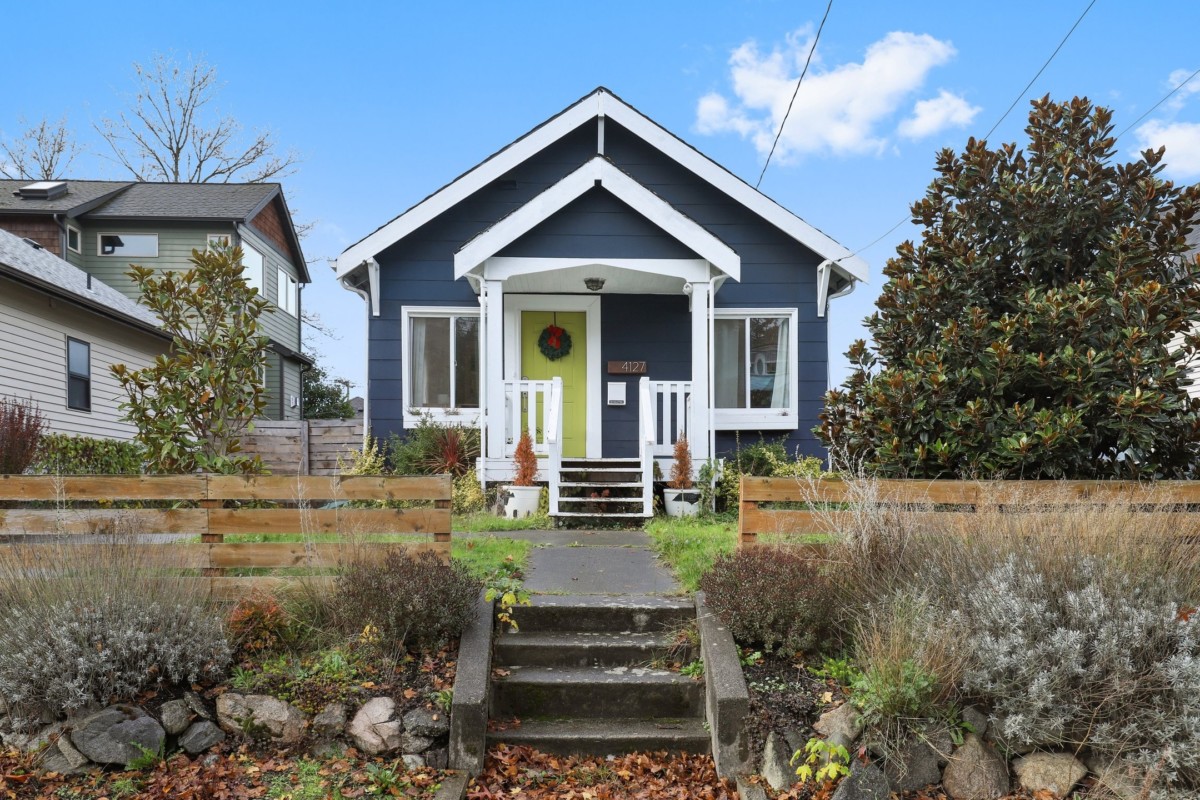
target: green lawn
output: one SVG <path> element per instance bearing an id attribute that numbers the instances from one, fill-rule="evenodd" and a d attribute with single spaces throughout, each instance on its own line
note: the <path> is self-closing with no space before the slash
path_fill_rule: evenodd
<path id="1" fill-rule="evenodd" d="M 553 523 L 549 516 L 542 514 L 522 519 L 514 519 L 496 516 L 486 512 L 478 512 L 470 514 L 455 515 L 452 521 L 453 531 L 458 532 L 500 532 L 518 530 L 546 530 L 553 529 Z"/>

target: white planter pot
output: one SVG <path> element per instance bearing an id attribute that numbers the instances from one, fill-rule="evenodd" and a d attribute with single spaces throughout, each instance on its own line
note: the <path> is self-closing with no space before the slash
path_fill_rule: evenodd
<path id="1" fill-rule="evenodd" d="M 664 488 L 664 501 L 666 513 L 670 516 L 675 517 L 693 516 L 697 515 L 699 508 L 700 491 L 693 489 L 679 490 L 681 489 Z"/>
<path id="2" fill-rule="evenodd" d="M 518 486 L 506 485 L 503 490 L 509 494 L 505 504 L 505 518 L 521 519 L 536 515 L 539 503 L 541 491 L 541 486 Z"/>

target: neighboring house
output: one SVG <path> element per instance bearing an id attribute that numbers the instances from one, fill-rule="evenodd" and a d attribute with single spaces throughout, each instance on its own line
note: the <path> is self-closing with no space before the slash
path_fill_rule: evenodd
<path id="1" fill-rule="evenodd" d="M 118 406 L 126 396 L 109 367 L 120 362 L 135 370 L 147 366 L 169 347 L 170 339 L 159 328 L 154 313 L 36 243 L 32 243 L 0 229 L 0 396 L 35 401 L 51 432 L 130 440 L 137 430 L 125 420 Z"/>
<path id="2" fill-rule="evenodd" d="M 268 404 L 265 416 L 271 419 L 299 419 L 303 416 L 301 370 L 313 362 L 301 352 L 301 287 L 311 279 L 279 184 L 203 184 L 65 180 L 39 182 L 0 180 L 0 229 L 30 240 L 136 301 L 139 290 L 126 273 L 131 263 L 162 270 L 187 269 L 192 249 L 202 250 L 211 245 L 241 245 L 247 278 L 271 304 L 271 311 L 260 318 L 263 332 L 272 341 L 265 374 Z"/>
<path id="3" fill-rule="evenodd" d="M 528 426 L 545 461 L 539 475 L 550 485 L 551 513 L 592 516 L 603 507 L 633 516 L 651 513 L 653 460 L 666 469 L 677 433 L 686 431 L 696 465 L 764 436 L 786 438 L 789 449 L 805 454 L 824 454 L 813 433 L 828 383 L 827 302 L 867 276 L 866 264 L 839 245 L 602 87 L 591 93 L 347 249 L 336 262 L 339 281 L 367 301 L 369 326 L 367 417 L 372 434 L 381 437 L 411 429 L 424 414 L 439 422 L 478 426 L 483 432 L 482 481 L 508 479 L 515 439 Z"/>

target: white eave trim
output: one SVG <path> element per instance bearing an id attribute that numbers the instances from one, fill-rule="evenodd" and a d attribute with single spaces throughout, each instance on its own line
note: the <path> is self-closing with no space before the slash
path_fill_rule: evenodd
<path id="1" fill-rule="evenodd" d="M 793 214 L 619 99 L 604 90 L 598 90 L 498 153 L 345 251 L 337 260 L 337 276 L 342 277 L 362 263 L 398 241 L 586 122 L 597 117 L 610 118 L 819 255 L 836 263 L 836 267 L 855 280 L 868 280 L 868 267 L 864 261 L 827 235 Z"/>
<path id="2" fill-rule="evenodd" d="M 740 279 L 740 256 L 729 247 L 702 227 L 614 166 L 603 157 L 597 156 L 464 245 L 455 255 L 455 277 L 459 278 L 482 265 L 485 261 L 578 198 L 598 184 L 734 280 Z"/>

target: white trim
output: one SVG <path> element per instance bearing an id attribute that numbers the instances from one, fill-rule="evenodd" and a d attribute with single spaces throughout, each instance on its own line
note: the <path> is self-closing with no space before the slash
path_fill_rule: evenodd
<path id="1" fill-rule="evenodd" d="M 794 308 L 742 308 L 718 307 L 713 310 L 713 319 L 746 319 L 756 317 L 776 317 L 789 319 L 789 356 L 787 364 L 789 372 L 789 407 L 784 409 L 747 408 L 743 409 L 717 408 L 713 402 L 713 430 L 795 430 L 799 428 L 798 399 L 798 310 Z M 715 336 L 710 351 L 710 360 L 715 361 Z M 747 380 L 750 380 L 751 366 L 747 352 Z M 749 338 L 747 334 L 747 349 L 749 346 Z"/>
<path id="2" fill-rule="evenodd" d="M 296 317 L 298 304 L 297 299 L 298 281 L 282 268 L 277 266 L 277 278 L 276 287 L 277 307 L 291 316 Z"/>
<path id="3" fill-rule="evenodd" d="M 836 260 L 838 268 L 857 280 L 867 280 L 869 271 L 866 263 L 842 245 L 784 208 L 601 87 L 594 92 L 397 217 L 342 253 L 337 262 L 337 277 L 343 277 L 361 264 L 558 140 L 591 118 L 609 116 L 622 126 L 824 258 Z"/>
<path id="4" fill-rule="evenodd" d="M 155 232 L 115 232 L 109 231 L 107 232 L 97 232 L 96 237 L 96 253 L 98 257 L 115 258 L 157 258 L 159 254 L 159 234 Z M 131 255 L 119 253 L 115 253 L 105 254 L 101 245 L 101 239 L 105 236 L 154 236 L 154 255 Z"/>
<path id="5" fill-rule="evenodd" d="M 825 260 L 817 267 L 817 314 L 818 318 L 823 318 L 826 313 L 829 296 L 829 288 L 832 272 L 833 262 L 829 260 Z"/>
<path id="6" fill-rule="evenodd" d="M 407 305 L 401 307 L 401 341 L 403 424 L 407 430 L 419 424 L 422 416 L 427 416 L 439 424 L 469 427 L 479 427 L 483 410 L 479 408 L 458 408 L 453 406 L 454 396 L 456 392 L 454 363 L 455 338 L 453 324 L 451 328 L 450 344 L 451 360 L 451 407 L 413 407 L 411 395 L 411 367 L 412 361 L 410 347 L 412 317 L 472 317 L 481 318 L 479 306 L 431 306 Z"/>
<path id="7" fill-rule="evenodd" d="M 83 245 L 82 240 L 82 233 L 80 229 L 74 226 L 68 224 L 66 225 L 67 235 L 66 239 L 67 243 L 67 249 L 71 252 L 82 255 L 82 249 Z M 77 247 L 72 248 L 70 245 L 70 235 L 73 231 L 76 235 L 76 239 Z"/>
<path id="8" fill-rule="evenodd" d="M 224 239 L 226 243 L 219 246 L 227 248 L 232 246 L 234 239 L 232 233 L 206 233 L 206 251 L 212 251 L 214 246 L 213 239 L 215 238 Z"/>
<path id="9" fill-rule="evenodd" d="M 587 379 L 585 458 L 601 458 L 603 444 L 602 431 L 602 403 L 603 383 L 601 371 L 601 303 L 599 295 L 537 295 L 504 293 L 504 379 L 515 380 L 521 376 L 520 315 L 522 311 L 547 311 L 582 312 L 586 313 Z M 492 358 L 495 354 L 495 343 L 491 342 Z"/>
<path id="10" fill-rule="evenodd" d="M 630 206 L 644 217 L 735 280 L 740 278 L 741 259 L 734 250 L 601 156 L 596 156 L 464 245 L 455 253 L 455 278 L 461 277 L 590 190 L 598 183 L 613 195 Z"/>
<path id="11" fill-rule="evenodd" d="M 638 259 L 579 257 L 556 258 L 552 257 L 490 257 L 483 264 L 482 272 L 484 280 L 502 280 L 523 275 L 554 272 L 560 270 L 579 267 L 600 265 L 679 278 L 687 282 L 708 281 L 710 277 L 709 263 L 702 259 Z"/>

